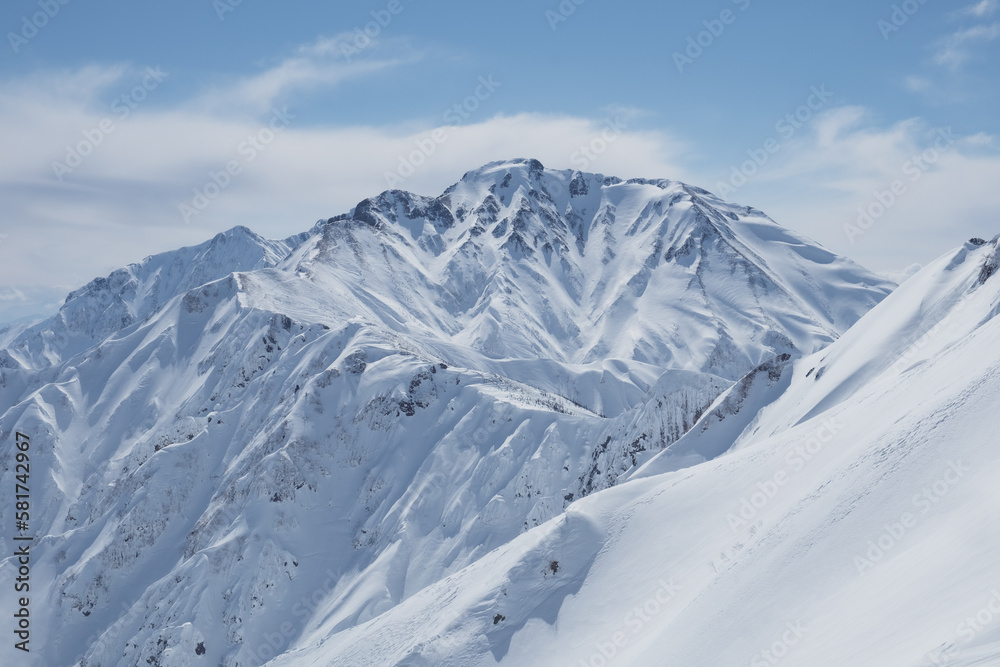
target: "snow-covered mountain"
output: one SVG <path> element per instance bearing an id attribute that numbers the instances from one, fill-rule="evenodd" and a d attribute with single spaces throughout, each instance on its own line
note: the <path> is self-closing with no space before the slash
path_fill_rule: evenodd
<path id="1" fill-rule="evenodd" d="M 7 452 L 16 431 L 31 434 L 34 552 L 33 621 L 39 665 L 261 665 L 281 655 L 277 664 L 395 665 L 576 664 L 590 659 L 586 644 L 622 621 L 614 601 L 638 603 L 630 593 L 674 576 L 683 589 L 668 592 L 675 604 L 628 647 L 635 664 L 710 664 L 693 649 L 736 651 L 742 644 L 710 633 L 736 629 L 719 618 L 735 601 L 709 597 L 727 589 L 742 596 L 741 615 L 757 610 L 746 642 L 768 629 L 761 612 L 805 608 L 805 602 L 765 594 L 768 568 L 801 566 L 794 556 L 845 544 L 827 498 L 871 481 L 876 465 L 830 480 L 834 464 L 859 467 L 873 455 L 879 425 L 906 419 L 918 394 L 931 410 L 938 387 L 884 379 L 919 365 L 904 342 L 947 312 L 956 295 L 994 293 L 984 262 L 996 245 L 969 246 L 947 267 L 932 267 L 886 299 L 895 286 L 774 223 L 758 210 L 732 205 L 687 184 L 547 170 L 537 161 L 516 160 L 472 171 L 435 200 L 392 190 L 282 242 L 267 241 L 240 227 L 199 246 L 149 258 L 72 293 L 57 316 L 16 334 L 0 355 L 0 437 Z M 796 518 L 789 540 L 813 540 L 791 553 L 772 524 L 756 521 L 735 539 L 725 519 L 730 503 L 738 513 L 746 480 L 769 476 L 785 450 L 822 422 L 835 424 L 835 463 L 813 466 L 765 509 Z M 829 420 L 850 408 L 880 415 L 867 437 Z M 965 338 L 987 326 L 993 311 L 978 303 L 966 312 Z M 0 565 L 0 581 L 16 571 L 9 551 Z M 873 393 L 875 385 L 906 394 L 891 401 Z M 689 658 L 686 662 L 651 662 L 657 652 Z M 15 472 L 7 455 L 2 482 L 12 489 Z M 24 660 L 4 644 L 0 661 Z M 0 521 L 13 525 L 13 508 L 4 504 Z"/>
<path id="2" fill-rule="evenodd" d="M 995 343 L 1000 333 L 1000 241 L 973 241 L 913 277 L 828 349 L 790 363 L 770 392 L 750 382 L 756 416 L 732 452 L 708 462 L 678 471 L 669 451 L 660 454 L 627 483 L 572 504 L 563 514 L 422 591 L 369 622 L 340 632 L 332 624 L 318 624 L 274 665 L 666 665 L 855 665 L 865 667 L 944 665 L 959 667 L 1000 664 L 1000 547 L 996 532 L 1000 501 L 995 482 L 1000 472 L 1000 457 L 990 416 L 1000 407 L 1000 354 Z M 711 442 L 713 433 L 732 443 L 733 428 L 707 414 L 676 446 L 691 451 Z"/>

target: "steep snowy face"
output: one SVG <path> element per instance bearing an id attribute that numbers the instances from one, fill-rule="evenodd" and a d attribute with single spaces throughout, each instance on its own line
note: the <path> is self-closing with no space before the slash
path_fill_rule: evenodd
<path id="1" fill-rule="evenodd" d="M 1000 264 L 1000 242 L 973 239 L 955 251 L 944 256 L 904 283 L 869 316 L 861 321 L 834 344 L 821 352 L 804 358 L 799 364 L 802 373 L 797 374 L 787 392 L 760 415 L 753 429 L 745 434 L 738 445 L 786 429 L 836 407 L 868 387 L 896 383 L 917 367 L 934 363 L 952 347 L 959 346 L 997 315 L 997 282 L 994 277 Z"/>
<path id="2" fill-rule="evenodd" d="M 0 355 L 0 440 L 19 430 L 37 442 L 33 530 L 36 535 L 38 633 L 51 638 L 41 655 L 48 664 L 257 666 L 317 632 L 335 638 L 381 615 L 564 512 L 575 500 L 610 487 L 707 420 L 722 421 L 786 383 L 785 367 L 828 344 L 888 293 L 891 285 L 774 224 L 760 212 L 730 205 L 685 184 L 545 170 L 538 162 L 499 162 L 469 174 L 437 199 L 390 191 L 287 241 L 271 243 L 239 227 L 198 247 L 152 257 L 72 294 L 58 316 L 19 335 Z M 595 553 L 582 548 L 578 558 L 562 557 L 549 574 L 585 573 Z M 685 448 L 683 466 L 719 456 L 728 442 Z M 573 545 L 593 538 L 592 522 L 570 522 Z M 0 564 L 0 581 L 16 564 L 7 557 Z M 0 504 L 0 521 L 11 524 L 11 507 Z"/>
<path id="3" fill-rule="evenodd" d="M 1000 631 L 997 626 L 1000 543 L 995 530 L 1000 512 L 1000 454 L 991 417 L 1000 405 L 1000 276 L 1000 242 L 975 239 L 914 276 L 831 347 L 809 357 L 764 365 L 720 398 L 688 434 L 647 466 L 634 480 L 574 503 L 562 514 L 359 626 L 344 630 L 327 621 L 309 629 L 274 665 L 426 665 L 464 667 L 622 664 L 643 667 L 710 664 L 893 667 L 940 665 L 963 667 L 1000 664 Z M 741 440 L 740 447 L 701 465 L 677 466 L 677 459 Z"/>

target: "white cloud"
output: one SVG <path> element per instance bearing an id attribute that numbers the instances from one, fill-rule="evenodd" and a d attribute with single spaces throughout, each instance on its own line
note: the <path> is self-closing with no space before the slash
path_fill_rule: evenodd
<path id="1" fill-rule="evenodd" d="M 0 287 L 0 302 L 9 301 L 26 301 L 27 299 L 23 291 L 13 287 Z"/>
<path id="2" fill-rule="evenodd" d="M 982 18 L 991 15 L 997 10 L 1000 5 L 1000 0 L 982 0 L 979 2 L 967 7 L 960 11 L 961 14 Z"/>
<path id="3" fill-rule="evenodd" d="M 927 93 L 933 90 L 933 84 L 928 79 L 921 77 L 913 75 L 905 77 L 904 81 L 904 85 L 909 92 L 920 93 Z"/>
<path id="4" fill-rule="evenodd" d="M 766 168 L 730 198 L 768 212 L 778 222 L 807 234 L 832 250 L 879 270 L 892 271 L 918 262 L 927 263 L 973 236 L 992 238 L 1000 232 L 1000 191 L 993 185 L 1000 180 L 1000 156 L 990 135 L 980 133 L 966 137 L 956 136 L 948 146 L 948 128 L 933 128 L 917 118 L 882 127 L 863 109 L 848 107 L 828 111 L 814 120 L 810 130 L 785 145 Z M 860 212 L 876 203 L 880 195 L 894 200 L 867 231 L 851 243 L 844 226 L 858 224 Z M 891 194 L 894 181 L 906 190 L 899 196 Z M 717 183 L 717 177 L 704 183 Z"/>
<path id="5" fill-rule="evenodd" d="M 936 52 L 934 56 L 934 62 L 939 65 L 949 66 L 955 69 L 971 57 L 970 48 L 976 42 L 989 42 L 1000 36 L 1000 23 L 994 23 L 989 25 L 981 25 L 957 31 L 939 40 L 936 45 Z"/>
<path id="6" fill-rule="evenodd" d="M 981 132 L 964 138 L 965 143 L 970 146 L 992 146 L 995 142 L 995 137 L 985 133 Z"/>
<path id="7" fill-rule="evenodd" d="M 66 295 L 72 288 L 68 286 L 31 286 L 29 287 L 0 287 L 0 346 L 6 337 L 3 331 L 7 324 L 12 322 L 37 319 L 34 316 L 42 313 L 55 313 L 64 300 Z"/>
<path id="8" fill-rule="evenodd" d="M 342 49 L 353 40 L 353 35 L 343 34 L 332 37 L 321 37 L 311 43 L 300 46 L 294 56 L 285 59 L 259 73 L 216 85 L 213 89 L 193 102 L 193 107 L 226 112 L 242 111 L 262 114 L 294 92 L 335 86 L 346 81 L 367 76 L 419 60 L 422 55 L 407 48 L 394 57 L 346 59 Z M 374 56 L 376 43 L 372 41 L 365 55 Z"/>

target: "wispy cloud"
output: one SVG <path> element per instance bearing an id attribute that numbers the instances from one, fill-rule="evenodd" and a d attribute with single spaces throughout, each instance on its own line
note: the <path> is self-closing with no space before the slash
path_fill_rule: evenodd
<path id="1" fill-rule="evenodd" d="M 996 138 L 993 136 L 983 132 L 982 132 L 969 136 L 965 140 L 968 145 L 973 146 L 986 147 L 995 145 Z"/>
<path id="2" fill-rule="evenodd" d="M 934 58 L 936 64 L 948 66 L 955 68 L 968 60 L 971 55 L 970 49 L 976 43 L 990 42 L 1000 36 L 1000 23 L 993 23 L 988 25 L 981 25 L 957 31 L 943 38 L 936 43 L 936 52 Z"/>
<path id="3" fill-rule="evenodd" d="M 963 67 L 983 51 L 987 44 L 1000 37 L 1000 23 L 989 19 L 1000 7 L 1000 0 L 981 0 L 974 4 L 946 13 L 946 18 L 961 25 L 961 29 L 953 29 L 928 43 L 927 48 L 931 55 L 922 73 L 903 77 L 901 87 L 907 91 L 922 96 L 925 101 L 938 106 L 956 107 L 960 105 L 966 105 L 979 98 L 986 92 L 982 84 L 971 72 L 963 71 Z"/>
<path id="4" fill-rule="evenodd" d="M 973 16 L 979 18 L 983 18 L 991 15 L 996 12 L 1000 5 L 1000 0 L 980 0 L 982 1 L 959 10 L 956 14 L 960 16 Z"/>
<path id="5" fill-rule="evenodd" d="M 966 20 L 970 18 L 980 20 L 979 24 L 956 31 L 939 39 L 934 45 L 935 52 L 934 62 L 939 65 L 957 68 L 970 58 L 975 44 L 989 42 L 1000 36 L 1000 23 L 986 23 L 982 21 L 995 14 L 1000 7 L 1000 0 L 981 0 L 981 1 L 952 12 L 948 16 L 953 20 Z"/>
<path id="6" fill-rule="evenodd" d="M 1000 229 L 996 229 L 995 212 L 1000 206 L 1000 193 L 988 185 L 1000 177 L 1000 154 L 991 135 L 956 136 L 953 144 L 942 148 L 939 138 L 951 130 L 931 127 L 917 117 L 883 127 L 866 108 L 842 107 L 820 114 L 809 130 L 782 148 L 769 166 L 739 191 L 738 199 L 768 212 L 778 222 L 802 231 L 832 249 L 879 270 L 899 269 L 912 263 L 915 258 L 927 263 L 972 236 L 993 237 Z M 856 222 L 859 206 L 865 206 L 899 180 L 906 185 L 906 193 L 857 244 L 850 244 L 844 234 L 844 225 Z"/>
<path id="7" fill-rule="evenodd" d="M 926 78 L 914 75 L 909 75 L 904 80 L 904 85 L 909 92 L 920 93 L 925 93 L 930 92 L 933 88 L 933 84 Z"/>
<path id="8" fill-rule="evenodd" d="M 321 37 L 311 43 L 300 46 L 293 55 L 255 74 L 219 84 L 193 102 L 197 106 L 217 111 L 242 110 L 263 114 L 279 101 L 294 93 L 332 87 L 352 79 L 356 79 L 418 61 L 423 55 L 410 49 L 399 49 L 400 53 L 389 57 L 375 57 L 376 49 L 370 47 L 371 57 L 347 60 L 343 56 L 343 48 L 355 37 L 347 33 L 330 37 Z"/>
<path id="9" fill-rule="evenodd" d="M 0 301 L 26 301 L 27 299 L 23 291 L 13 287 L 0 287 Z"/>

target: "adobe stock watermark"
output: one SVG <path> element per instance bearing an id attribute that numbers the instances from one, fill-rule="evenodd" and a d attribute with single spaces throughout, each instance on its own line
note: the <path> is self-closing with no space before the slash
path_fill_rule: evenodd
<path id="1" fill-rule="evenodd" d="M 238 7 L 242 5 L 243 0 L 213 0 L 213 7 L 220 21 L 224 21 L 227 14 L 234 12 Z"/>
<path id="2" fill-rule="evenodd" d="M 873 201 L 858 208 L 858 216 L 855 223 L 845 223 L 843 230 L 849 242 L 854 245 L 859 238 L 864 236 L 895 204 L 909 192 L 907 181 L 912 184 L 919 182 L 938 160 L 952 148 L 958 139 L 953 135 L 951 127 L 936 129 L 937 138 L 933 146 L 919 155 L 915 155 L 903 163 L 900 170 L 906 179 L 896 179 L 885 189 L 876 190 L 873 194 Z"/>
<path id="3" fill-rule="evenodd" d="M 502 425 L 512 422 L 514 416 L 514 412 L 511 406 L 505 403 L 502 409 L 498 405 L 494 404 L 491 408 L 491 416 L 488 422 L 476 429 L 472 436 L 477 445 L 484 446 L 488 445 L 496 434 L 500 429 Z"/>
<path id="4" fill-rule="evenodd" d="M 106 651 L 113 648 L 114 644 L 122 638 L 122 627 L 120 623 L 114 623 L 102 634 L 93 633 L 84 641 L 83 646 L 88 647 L 83 656 L 89 655 L 100 656 Z M 120 602 L 120 607 L 123 613 L 122 619 L 127 618 L 131 608 L 124 602 Z"/>
<path id="5" fill-rule="evenodd" d="M 898 32 L 927 2 L 927 0 L 905 0 L 900 4 L 892 4 L 892 11 L 888 19 L 880 19 L 877 23 L 877 27 L 881 33 L 885 41 L 888 41 L 893 33 Z"/>
<path id="6" fill-rule="evenodd" d="M 570 156 L 571 163 L 580 171 L 586 172 L 594 162 L 607 152 L 612 145 L 617 142 L 628 128 L 628 124 L 622 116 L 616 116 L 615 118 L 607 121 L 599 135 L 595 136 L 591 141 L 584 145 L 579 146 Z"/>
<path id="7" fill-rule="evenodd" d="M 371 11 L 372 20 L 361 26 L 356 26 L 350 39 L 341 42 L 339 50 L 340 54 L 349 63 L 367 49 L 371 47 L 382 33 L 393 21 L 396 17 L 403 13 L 405 6 L 401 0 L 389 0 L 385 8 Z"/>
<path id="8" fill-rule="evenodd" d="M 227 189 L 231 186 L 235 178 L 241 174 L 246 166 L 252 163 L 267 149 L 280 133 L 286 129 L 295 116 L 289 113 L 287 107 L 281 110 L 273 109 L 271 119 L 267 125 L 254 134 L 250 135 L 236 147 L 237 152 L 241 159 L 229 160 L 220 171 L 210 171 L 208 180 L 201 186 L 194 188 L 190 203 L 179 203 L 179 212 L 186 223 L 190 223 L 192 219 L 203 212 Z"/>
<path id="9" fill-rule="evenodd" d="M 15 54 L 19 53 L 22 47 L 26 45 L 60 13 L 62 7 L 68 4 L 72 0 L 40 0 L 37 4 L 39 10 L 30 15 L 23 16 L 20 28 L 17 32 L 10 31 L 7 36 L 12 49 Z"/>
<path id="10" fill-rule="evenodd" d="M 315 613 L 318 609 L 320 604 L 334 592 L 339 578 L 328 568 L 325 573 L 327 577 L 323 584 L 317 587 L 310 593 L 300 598 L 289 610 L 292 616 L 298 621 L 298 626 L 287 620 L 283 622 L 271 632 L 263 633 L 261 637 L 262 641 L 254 649 L 244 642 L 252 658 L 262 665 L 283 652 Z"/>
<path id="11" fill-rule="evenodd" d="M 126 93 L 115 99 L 111 105 L 111 109 L 115 116 L 103 118 L 94 128 L 82 130 L 83 139 L 74 145 L 67 145 L 65 150 L 66 156 L 62 162 L 54 161 L 52 165 L 54 175 L 61 182 L 84 162 L 117 128 L 116 122 L 125 121 L 140 104 L 170 75 L 158 68 L 146 67 L 146 73 L 141 82 Z"/>
<path id="12" fill-rule="evenodd" d="M 771 646 L 763 650 L 751 659 L 750 667 L 772 667 L 780 663 L 790 652 L 793 647 L 800 643 L 802 639 L 809 629 L 800 619 L 799 621 L 786 623 L 785 629 L 780 638 L 774 641 Z"/>
<path id="13" fill-rule="evenodd" d="M 815 458 L 820 454 L 826 445 L 832 442 L 843 427 L 835 416 L 823 422 L 806 442 L 795 446 L 785 457 L 785 468 L 778 470 L 768 479 L 757 484 L 755 491 L 741 499 L 738 511 L 727 515 L 726 519 L 732 531 L 738 534 L 740 530 L 747 529 L 765 507 L 778 495 L 782 488 L 789 484 L 794 474 L 800 472 Z"/>
<path id="14" fill-rule="evenodd" d="M 480 109 L 483 103 L 490 99 L 503 84 L 495 80 L 492 74 L 478 77 L 478 84 L 470 95 L 446 110 L 442 117 L 447 125 L 433 130 L 427 136 L 414 141 L 414 150 L 398 156 L 398 163 L 395 171 L 386 171 L 384 176 L 387 186 L 392 189 L 397 187 L 415 174 L 440 147 L 448 141 L 452 129 L 461 125 Z"/>
<path id="15" fill-rule="evenodd" d="M 950 312 L 948 317 L 942 319 L 924 333 L 911 339 L 906 349 L 892 364 L 891 370 L 898 374 L 906 370 L 915 360 L 918 354 L 930 345 L 934 338 L 943 333 L 954 329 L 957 325 L 957 318 L 953 316 L 963 311 L 968 304 L 968 300 L 961 300 Z"/>
<path id="16" fill-rule="evenodd" d="M 735 537 L 733 542 L 720 554 L 718 564 L 714 558 L 707 564 L 717 574 L 734 562 L 746 546 L 745 539 L 754 537 L 761 527 L 760 514 L 792 479 L 794 474 L 799 472 L 818 456 L 843 428 L 836 416 L 824 421 L 803 444 L 798 444 L 785 455 L 785 467 L 777 471 L 768 479 L 756 484 L 754 491 L 741 498 L 738 509 L 726 515 L 726 520 Z"/>
<path id="17" fill-rule="evenodd" d="M 1000 588 L 995 588 L 990 591 L 991 596 L 978 611 L 962 620 L 955 628 L 956 639 L 927 654 L 928 662 L 937 667 L 944 667 L 960 656 L 962 652 L 962 646 L 970 642 L 987 629 L 1000 617 Z"/>
<path id="18" fill-rule="evenodd" d="M 587 2 L 587 0 L 562 0 L 555 10 L 546 10 L 545 17 L 551 27 L 552 31 L 556 31 L 561 23 L 568 21 L 571 16 L 574 15 L 578 8 Z"/>
<path id="19" fill-rule="evenodd" d="M 686 66 L 693 65 L 724 33 L 727 27 L 736 22 L 739 15 L 729 8 L 720 12 L 718 18 L 702 21 L 705 29 L 692 36 L 688 37 L 686 49 L 682 52 L 674 52 L 672 56 L 679 73 L 683 74 Z M 744 11 L 751 6 L 753 0 L 732 0 L 733 4 L 737 5 L 740 11 Z"/>
<path id="20" fill-rule="evenodd" d="M 669 581 L 659 580 L 659 589 L 642 604 L 635 607 L 626 614 L 619 629 L 611 634 L 607 639 L 599 641 L 594 645 L 594 652 L 588 660 L 580 660 L 579 667 L 605 667 L 611 663 L 629 643 L 639 637 L 650 622 L 680 593 L 681 588 L 672 577 Z"/>
<path id="21" fill-rule="evenodd" d="M 912 503 L 914 509 L 920 512 L 916 514 L 910 511 L 903 512 L 897 521 L 883 525 L 883 533 L 868 542 L 867 549 L 863 555 L 855 555 L 853 561 L 860 575 L 871 569 L 899 544 L 908 533 L 917 526 L 921 519 L 927 515 L 962 479 L 972 469 L 960 460 L 948 463 L 948 468 L 940 479 L 922 489 L 920 493 L 913 496 Z"/>
<path id="22" fill-rule="evenodd" d="M 790 141 L 800 129 L 804 127 L 814 118 L 815 114 L 824 108 L 833 97 L 833 93 L 828 90 L 823 83 L 820 87 L 812 86 L 806 101 L 793 112 L 786 114 L 775 123 L 774 128 L 779 137 L 769 137 L 759 148 L 747 150 L 748 159 L 739 165 L 731 165 L 729 181 L 719 181 L 716 185 L 716 194 L 723 198 L 735 194 L 737 190 L 745 185 L 770 161 L 772 156 L 779 153 L 784 143 Z"/>

